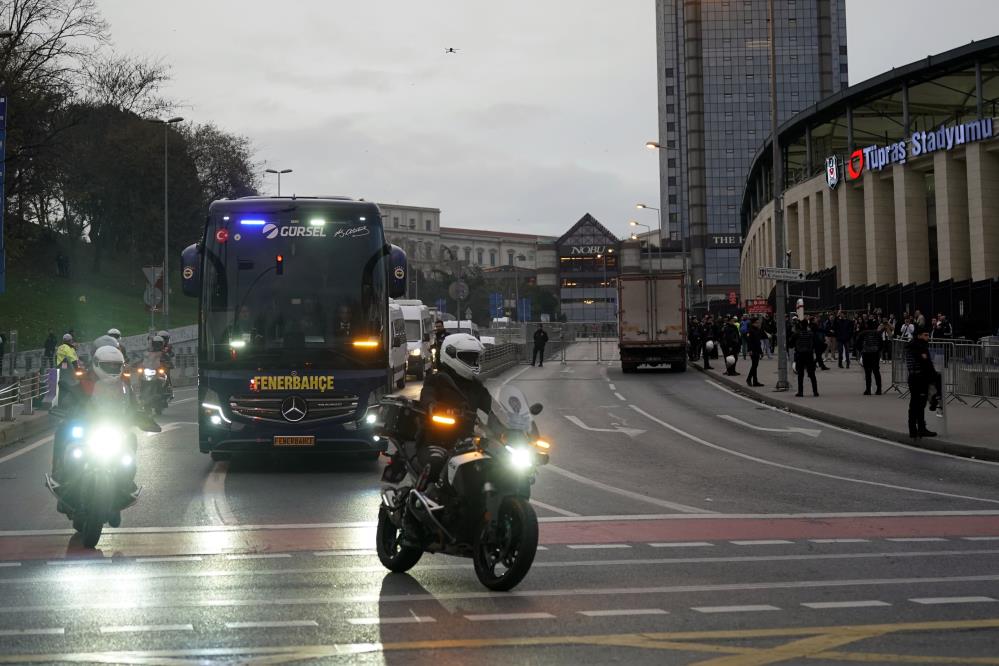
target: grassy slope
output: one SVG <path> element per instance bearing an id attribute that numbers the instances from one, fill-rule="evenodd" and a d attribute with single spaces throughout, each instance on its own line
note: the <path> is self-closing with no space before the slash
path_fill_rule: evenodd
<path id="1" fill-rule="evenodd" d="M 99 274 L 91 271 L 90 248 L 78 246 L 71 260 L 71 279 L 56 276 L 55 247 L 41 249 L 36 247 L 19 257 L 8 259 L 7 292 L 0 295 L 0 331 L 18 330 L 18 348 L 22 350 L 41 348 L 50 327 L 58 336 L 73 327 L 79 339 L 91 339 L 112 327 L 118 327 L 125 336 L 146 332 L 151 321 L 142 300 L 145 280 L 137 261 L 130 257 L 113 257 L 105 260 Z M 196 319 L 196 300 L 187 298 L 181 293 L 176 263 L 174 269 L 175 283 L 171 292 L 171 326 L 195 323 Z M 157 314 L 155 325 L 159 327 L 161 323 Z"/>

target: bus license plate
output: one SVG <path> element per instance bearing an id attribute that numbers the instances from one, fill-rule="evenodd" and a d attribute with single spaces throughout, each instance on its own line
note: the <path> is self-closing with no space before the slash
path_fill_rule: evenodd
<path id="1" fill-rule="evenodd" d="M 275 436 L 273 442 L 275 447 L 310 447 L 315 445 L 315 436 Z"/>

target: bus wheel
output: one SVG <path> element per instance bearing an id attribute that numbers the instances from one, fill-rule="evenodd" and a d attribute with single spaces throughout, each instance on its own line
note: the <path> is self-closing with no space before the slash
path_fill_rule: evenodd
<path id="1" fill-rule="evenodd" d="M 399 389 L 403 389 L 404 388 L 406 384 L 405 375 L 403 375 L 396 383 L 396 387 Z"/>

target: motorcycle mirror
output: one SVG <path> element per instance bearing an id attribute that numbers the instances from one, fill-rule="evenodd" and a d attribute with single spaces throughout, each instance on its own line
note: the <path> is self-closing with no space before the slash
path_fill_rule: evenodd
<path id="1" fill-rule="evenodd" d="M 535 403 L 530 406 L 529 410 L 532 415 L 536 415 L 540 414 L 543 410 L 543 405 L 540 403 Z"/>

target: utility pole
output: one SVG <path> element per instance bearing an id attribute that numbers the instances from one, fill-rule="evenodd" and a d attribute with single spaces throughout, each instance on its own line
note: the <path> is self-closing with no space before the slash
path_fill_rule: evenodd
<path id="1" fill-rule="evenodd" d="M 775 39 L 775 15 L 774 0 L 768 0 L 769 18 L 769 48 L 770 62 L 772 163 L 773 173 L 772 179 L 775 238 L 775 253 L 779 262 L 786 258 L 785 248 L 786 244 L 783 211 L 783 191 L 784 185 L 782 155 L 778 137 L 777 69 Z M 788 373 L 786 328 L 785 324 L 786 308 L 786 282 L 778 279 L 775 289 L 778 359 L 778 377 L 776 391 L 785 391 L 789 390 Z"/>

